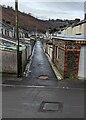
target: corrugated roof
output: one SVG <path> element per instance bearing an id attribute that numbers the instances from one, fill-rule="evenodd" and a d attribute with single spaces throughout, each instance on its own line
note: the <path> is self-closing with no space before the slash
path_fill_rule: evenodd
<path id="1" fill-rule="evenodd" d="M 0 41 L 3 41 L 11 43 L 17 45 L 17 43 L 12 40 L 7 39 L 0 37 Z"/>
<path id="2" fill-rule="evenodd" d="M 63 40 L 78 41 L 86 41 L 86 34 L 84 35 L 85 34 L 77 35 L 63 35 L 61 34 L 57 36 L 52 36 L 52 38 Z"/>
<path id="3" fill-rule="evenodd" d="M 18 43 L 18 41 L 13 41 L 12 39 L 8 40 L 10 39 L 7 39 L 0 37 L 0 41 L 4 42 L 3 41 L 6 43 L 10 43 L 16 45 L 18 45 Z M 23 46 L 24 46 L 24 44 L 20 42 L 19 46 L 20 45 Z"/>
<path id="4" fill-rule="evenodd" d="M 17 46 L 18 42 L 16 40 L 15 42 L 8 39 L 7 39 L 0 37 L 0 41 L 5 42 L 3 43 L 7 43 L 5 44 L 0 45 L 0 49 L 6 49 L 13 50 L 17 50 Z M 25 44 L 21 43 L 19 44 L 22 46 L 19 46 L 19 51 L 21 51 L 26 48 Z M 9 43 L 10 43 L 10 44 L 9 45 Z M 14 47 L 14 45 L 15 45 L 15 46 Z"/>

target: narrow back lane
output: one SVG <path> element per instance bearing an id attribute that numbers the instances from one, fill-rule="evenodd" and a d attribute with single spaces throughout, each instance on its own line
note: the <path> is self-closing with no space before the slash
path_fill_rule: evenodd
<path id="1" fill-rule="evenodd" d="M 43 50 L 43 47 L 41 42 L 39 41 L 37 41 L 35 46 L 34 53 L 32 60 L 32 62 L 30 68 L 31 73 L 26 77 L 28 78 L 24 78 L 22 82 L 23 84 L 34 85 L 40 85 L 44 86 L 42 85 L 47 86 L 57 86 L 57 84 L 58 82 L 56 77 L 52 69 L 46 56 Z"/>

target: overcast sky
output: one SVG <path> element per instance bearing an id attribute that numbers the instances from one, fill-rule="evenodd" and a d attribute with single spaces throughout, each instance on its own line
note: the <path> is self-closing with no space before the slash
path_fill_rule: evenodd
<path id="1" fill-rule="evenodd" d="M 85 0 L 75 0 L 71 2 L 71 0 L 59 0 L 61 1 L 57 0 L 41 0 L 41 3 L 40 0 L 31 0 L 29 3 L 29 0 L 19 0 L 19 10 L 27 13 L 31 13 L 34 16 L 40 19 L 44 19 L 45 20 L 50 18 L 51 19 L 73 19 L 77 18 L 84 19 L 84 14 L 85 10 L 84 3 Z M 8 5 L 14 7 L 15 7 L 15 0 L 0 0 L 0 4 L 2 5 L 5 4 L 3 5 Z"/>

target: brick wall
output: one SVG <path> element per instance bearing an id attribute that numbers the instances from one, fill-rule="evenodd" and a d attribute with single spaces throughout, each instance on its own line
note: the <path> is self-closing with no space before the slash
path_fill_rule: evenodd
<path id="1" fill-rule="evenodd" d="M 74 42 L 68 41 L 70 42 L 66 42 L 65 45 L 66 49 L 65 50 L 64 66 L 64 78 L 72 78 L 70 79 L 76 78 L 77 80 L 78 76 L 78 69 L 79 63 L 80 49 L 80 44 L 77 43 L 77 44 Z"/>
<path id="2" fill-rule="evenodd" d="M 80 43 L 79 43 L 75 41 L 65 41 L 59 40 L 55 39 L 57 40 L 53 40 L 53 53 L 54 53 L 53 57 L 53 61 L 55 64 L 61 75 L 65 78 L 72 78 L 70 79 L 76 78 L 77 80 L 78 76 L 78 69 L 79 63 L 80 49 L 81 46 Z M 57 55 L 57 50 L 58 52 L 58 58 Z M 58 46 L 58 51 L 57 49 Z"/>

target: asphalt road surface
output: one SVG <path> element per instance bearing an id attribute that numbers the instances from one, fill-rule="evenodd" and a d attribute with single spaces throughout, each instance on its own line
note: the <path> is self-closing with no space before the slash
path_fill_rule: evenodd
<path id="1" fill-rule="evenodd" d="M 22 81 L 10 82 L 6 81 L 8 82 L 2 86 L 2 117 L 5 118 L 84 118 L 84 93 L 85 91 L 83 87 L 77 87 L 77 84 L 73 87 L 68 86 L 68 84 L 64 87 L 60 85 L 62 87 L 59 87 L 57 78 L 56 77 L 51 67 L 45 54 L 43 50 L 42 45 L 40 41 L 37 41 L 37 42 L 35 46 L 34 53 L 31 64 L 30 69 L 31 72 L 26 76 L 28 77 L 24 77 Z"/>

